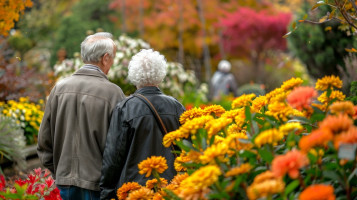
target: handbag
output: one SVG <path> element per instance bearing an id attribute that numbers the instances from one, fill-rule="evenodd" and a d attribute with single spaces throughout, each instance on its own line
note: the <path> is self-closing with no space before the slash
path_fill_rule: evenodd
<path id="1" fill-rule="evenodd" d="M 162 120 L 152 103 L 144 96 L 138 93 L 133 94 L 133 95 L 141 100 L 149 107 L 153 114 L 156 120 L 156 121 L 159 125 L 161 132 L 163 136 L 163 137 L 167 134 L 167 130 Z M 171 148 L 173 151 L 173 155 L 174 153 L 175 158 L 177 158 L 177 154 L 175 153 L 175 149 L 173 145 L 171 143 Z"/>

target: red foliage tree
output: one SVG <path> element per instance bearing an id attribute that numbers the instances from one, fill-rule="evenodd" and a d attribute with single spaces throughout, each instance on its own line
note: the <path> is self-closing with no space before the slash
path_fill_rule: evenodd
<path id="1" fill-rule="evenodd" d="M 286 49 L 286 39 L 282 37 L 287 33 L 287 27 L 291 18 L 291 13 L 277 13 L 270 9 L 256 11 L 250 8 L 242 7 L 235 12 L 229 15 L 221 21 L 221 25 L 224 29 L 223 34 L 224 49 L 232 56 L 239 57 L 249 57 L 252 61 L 253 65 L 259 70 L 260 67 L 264 62 L 267 57 L 267 53 L 271 50 L 282 50 Z"/>

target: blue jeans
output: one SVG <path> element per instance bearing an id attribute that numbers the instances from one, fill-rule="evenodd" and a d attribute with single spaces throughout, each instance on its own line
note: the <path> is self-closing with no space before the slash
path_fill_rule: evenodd
<path id="1" fill-rule="evenodd" d="M 63 186 L 57 185 L 57 186 L 60 191 L 60 195 L 63 200 L 100 200 L 100 192 L 81 188 L 74 186 Z"/>

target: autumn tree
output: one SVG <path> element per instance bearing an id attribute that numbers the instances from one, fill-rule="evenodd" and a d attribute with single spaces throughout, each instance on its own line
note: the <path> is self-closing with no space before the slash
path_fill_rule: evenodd
<path id="1" fill-rule="evenodd" d="M 203 1 L 199 0 L 195 1 L 191 0 L 148 0 L 144 1 L 140 0 L 113 0 L 109 7 L 117 11 L 117 15 L 111 16 L 111 19 L 118 24 L 118 27 L 125 28 L 127 32 L 138 33 L 141 37 L 147 41 L 156 49 L 164 52 L 169 59 L 175 60 L 186 61 L 185 63 L 202 63 L 204 59 L 204 55 L 210 54 L 210 56 L 219 54 L 219 26 L 217 26 L 219 19 L 224 17 L 229 13 L 235 11 L 238 6 L 239 1 L 225 1 L 217 0 Z M 210 75 L 206 74 L 206 80 Z M 206 72 L 211 69 L 206 68 Z M 206 60 L 207 66 L 209 61 Z"/>
<path id="2" fill-rule="evenodd" d="M 229 15 L 221 21 L 221 26 L 224 27 L 223 34 L 224 46 L 226 50 L 231 56 L 238 57 L 246 57 L 250 58 L 252 63 L 255 68 L 256 76 L 258 83 L 261 78 L 259 75 L 266 60 L 271 50 L 286 50 L 286 40 L 282 37 L 287 31 L 287 27 L 291 18 L 291 13 L 276 13 L 274 10 L 266 9 L 258 11 L 245 7 L 241 7 L 235 12 Z"/>
<path id="3" fill-rule="evenodd" d="M 32 1 L 30 0 L 1 0 L 0 3 L 0 35 L 7 36 L 8 36 L 10 30 L 14 27 L 15 23 L 15 22 L 19 20 L 20 16 L 24 11 L 26 7 L 31 7 L 32 5 Z"/>

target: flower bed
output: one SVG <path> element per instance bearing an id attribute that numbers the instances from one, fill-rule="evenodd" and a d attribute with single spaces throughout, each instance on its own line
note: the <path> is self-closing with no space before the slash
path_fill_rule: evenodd
<path id="1" fill-rule="evenodd" d="M 302 79 L 294 78 L 284 82 L 282 86 L 263 96 L 257 97 L 253 94 L 243 95 L 233 100 L 232 109 L 226 110 L 221 106 L 217 105 L 207 106 L 203 108 L 192 108 L 181 115 L 180 121 L 183 125 L 178 130 L 168 133 L 163 140 L 163 145 L 168 147 L 173 143 L 179 146 L 182 151 L 175 161 L 175 168 L 178 174 L 170 183 L 159 176 L 167 167 L 165 158 L 159 157 L 152 157 L 143 161 L 138 165 L 139 173 L 154 177 L 145 186 L 141 186 L 134 182 L 126 183 L 116 192 L 119 199 L 249 199 L 298 199 L 302 200 L 323 199 L 346 199 L 351 200 L 357 198 L 357 171 L 356 167 L 357 129 L 354 125 L 354 120 L 356 116 L 356 108 L 350 101 L 344 101 L 345 95 L 336 89 L 341 88 L 342 82 L 338 77 L 330 76 L 317 81 L 315 89 L 311 87 L 301 87 Z"/>

